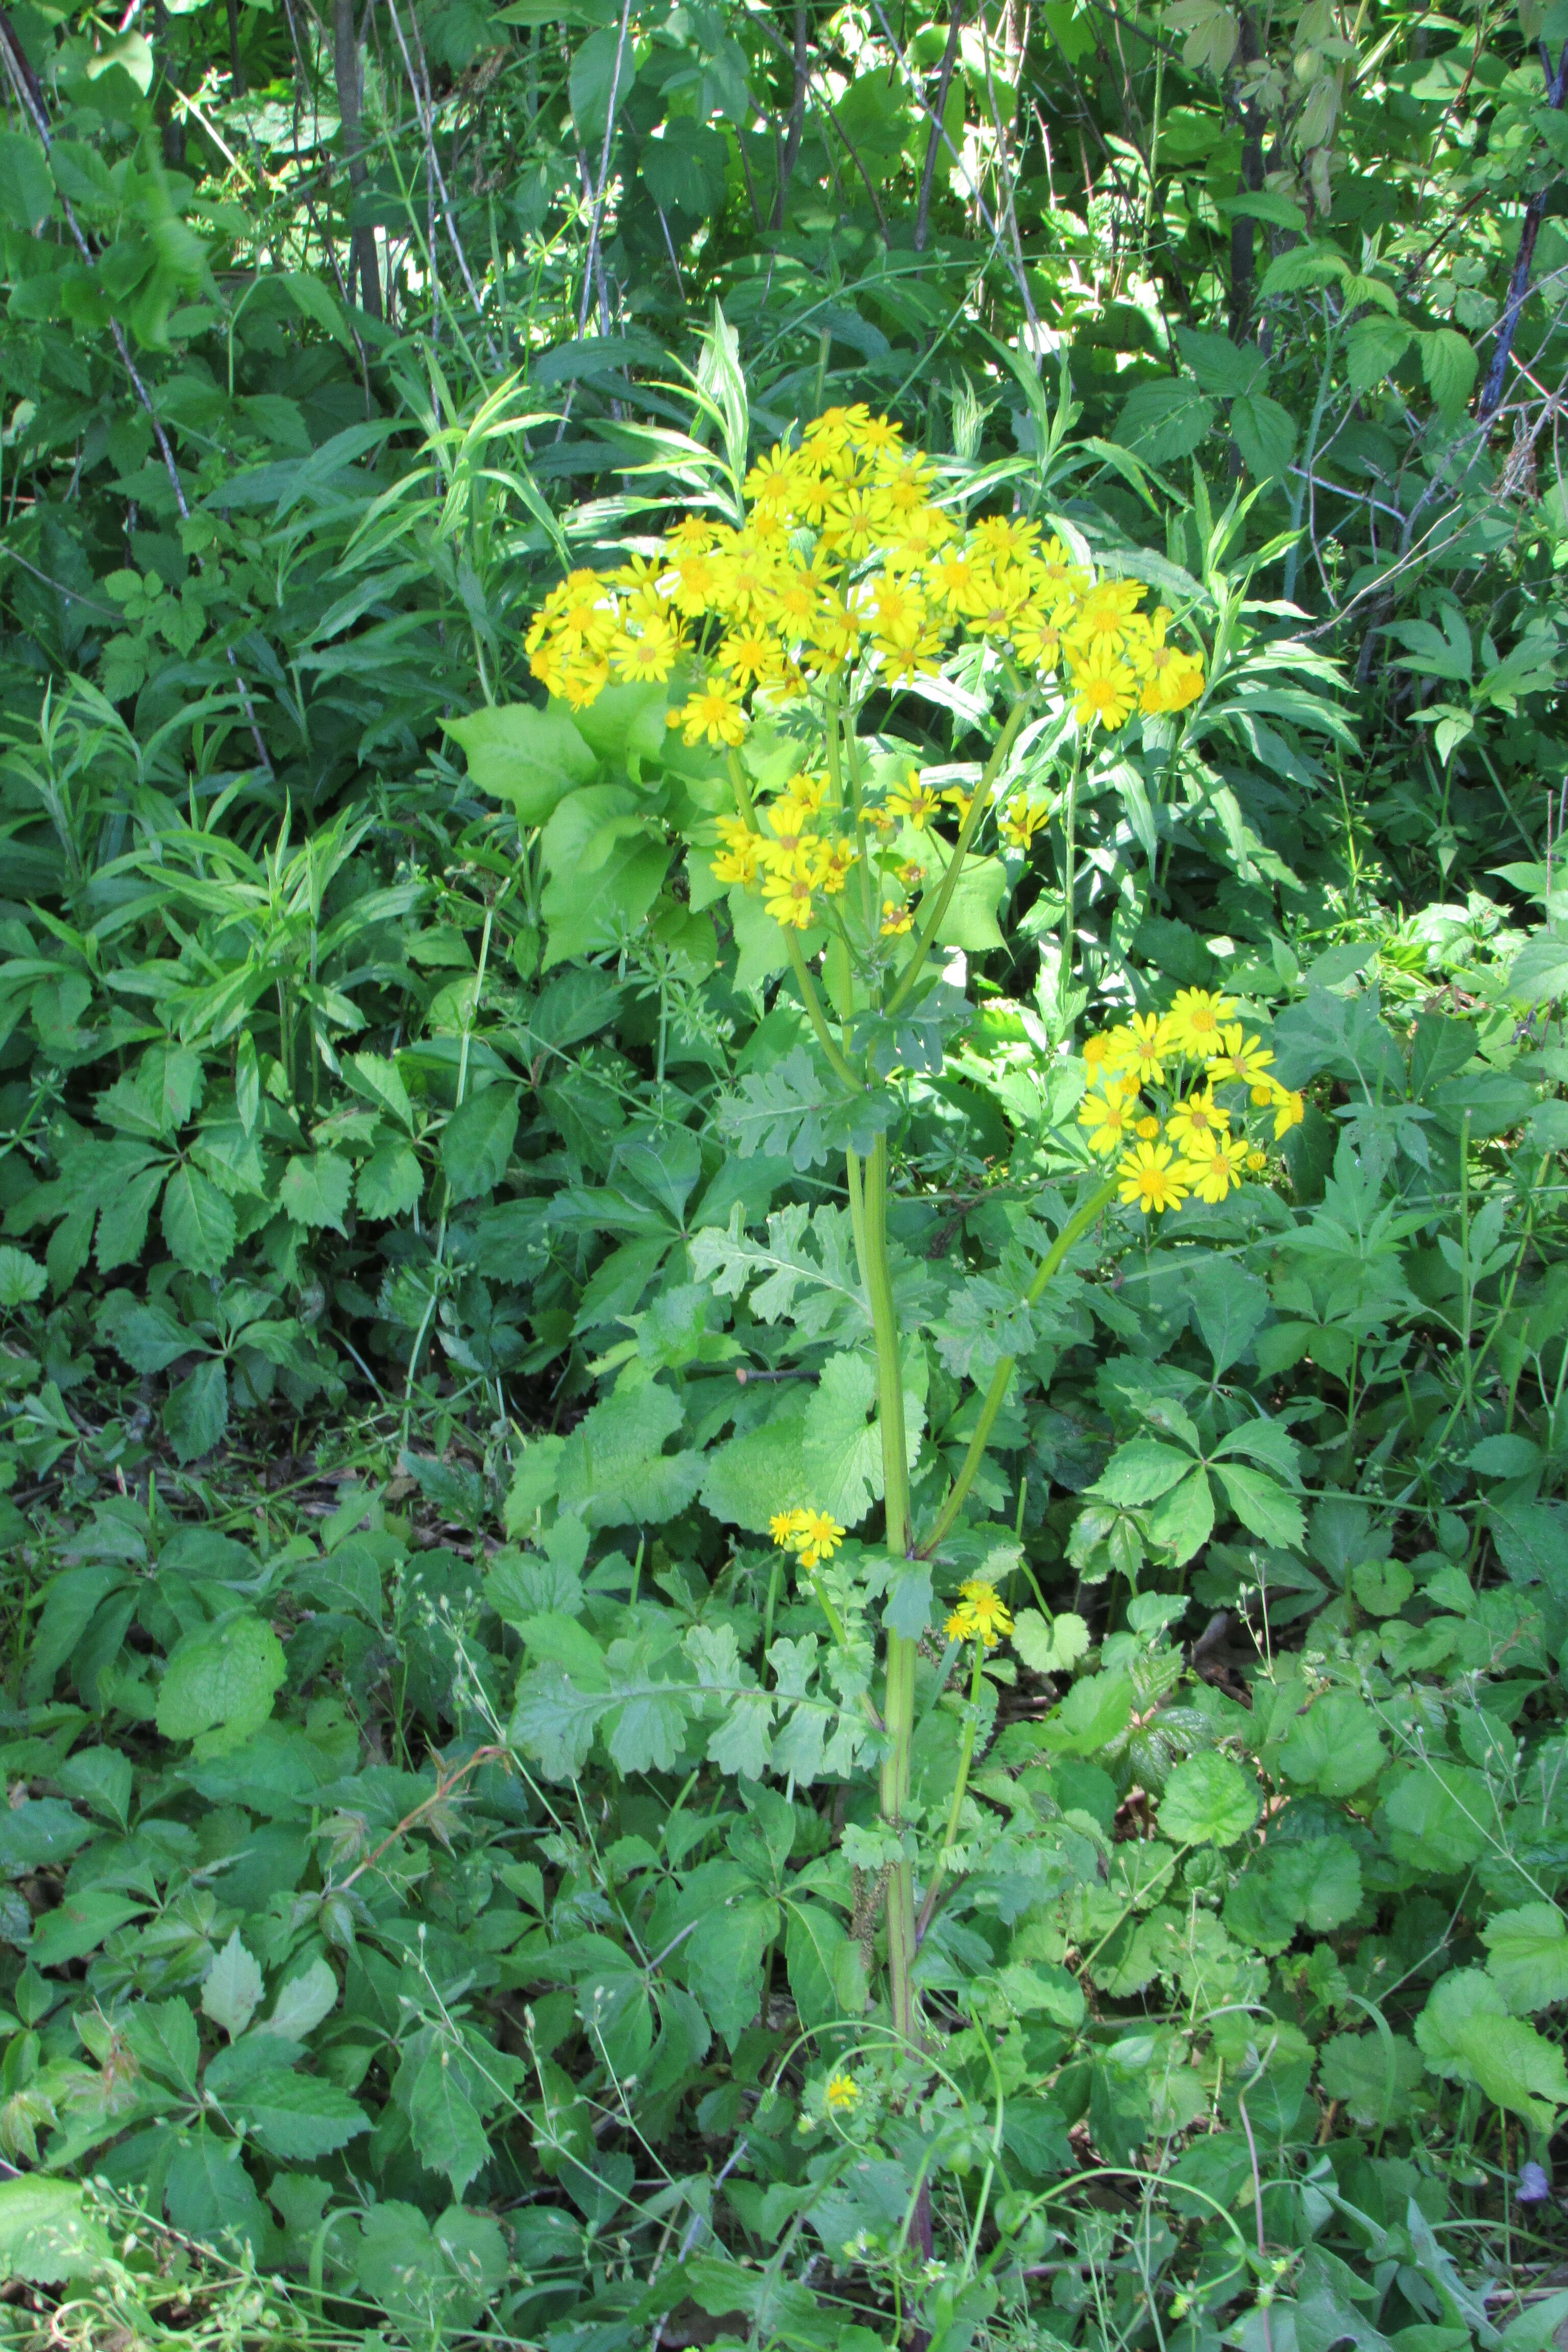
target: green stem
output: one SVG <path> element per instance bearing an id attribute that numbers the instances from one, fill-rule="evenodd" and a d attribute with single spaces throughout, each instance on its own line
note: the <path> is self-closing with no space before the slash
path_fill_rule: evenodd
<path id="1" fill-rule="evenodd" d="M 497 911 L 512 887 L 510 881 L 486 908 L 472 1000 L 462 1032 L 453 1117 L 462 1108 L 465 1097 L 473 1028 L 478 1018 Z M 413 1406 L 413 1387 L 437 1301 L 437 1290 L 434 1285 L 410 1355 L 405 1389 L 402 1444 L 407 1446 Z M 434 1252 L 434 1266 L 437 1278 L 444 1260 L 450 1200 L 450 1187 L 444 1195 Z"/>
<path id="2" fill-rule="evenodd" d="M 863 1090 L 862 1083 L 834 1038 L 823 1004 L 793 929 L 784 927 L 784 935 L 793 971 L 811 1024 L 831 1068 L 843 1083 L 858 1092 Z"/>
<path id="3" fill-rule="evenodd" d="M 864 1167 L 864 1204 L 867 1252 L 866 1276 L 876 1342 L 885 1489 L 886 1546 L 891 1557 L 901 1559 L 907 1552 L 910 1491 L 904 1412 L 902 1365 L 887 1242 L 888 1146 L 886 1137 L 879 1135 Z"/>
<path id="4" fill-rule="evenodd" d="M 883 1460 L 887 1550 L 893 1560 L 902 1562 L 909 1540 L 910 1492 L 901 1354 L 887 1241 L 888 1146 L 880 1136 L 865 1164 L 862 1193 L 865 1238 L 865 1275 L 875 1334 Z M 901 1840 L 908 1803 L 914 1726 L 915 1640 L 888 1630 L 883 1720 L 888 1738 L 880 1771 L 880 1810 L 884 1826 Z M 889 1999 L 895 2031 L 917 2046 L 921 2038 L 919 2005 L 912 1977 L 917 1949 L 912 1862 L 904 1854 L 890 1868 L 887 1897 Z"/>
<path id="5" fill-rule="evenodd" d="M 1065 799 L 1063 816 L 1063 908 L 1060 930 L 1060 965 L 1058 981 L 1057 998 L 1058 1007 L 1065 1007 L 1068 990 L 1071 982 L 1076 929 L 1076 822 L 1083 737 L 1081 732 L 1075 734 L 1073 760 Z"/>
<path id="6" fill-rule="evenodd" d="M 930 1558 L 953 1524 L 977 1474 L 1016 1367 L 1016 1356 L 1002 1357 L 994 1370 L 961 1471 L 931 1533 L 919 1550 L 919 1557 Z M 1026 1294 L 1027 1305 L 1036 1305 L 1071 1247 L 1089 1229 L 1117 1195 L 1117 1179 L 1110 1178 L 1069 1218 L 1039 1266 Z"/>
<path id="7" fill-rule="evenodd" d="M 938 1853 L 916 1927 L 917 1945 L 923 1937 L 934 1912 L 937 1897 L 951 1851 L 956 1842 L 960 1817 L 975 1747 L 978 1710 L 985 1651 L 984 1642 L 976 1636 L 969 1696 L 969 1710 L 962 1738 L 958 1772 L 942 1844 Z"/>
<path id="8" fill-rule="evenodd" d="M 885 1006 L 889 1013 L 896 1012 L 911 992 L 951 900 L 968 846 L 988 807 L 993 784 L 1029 711 L 1030 698 L 1022 694 L 1009 715 L 988 760 L 962 826 L 954 852 L 931 910 L 919 933 L 909 961 Z"/>

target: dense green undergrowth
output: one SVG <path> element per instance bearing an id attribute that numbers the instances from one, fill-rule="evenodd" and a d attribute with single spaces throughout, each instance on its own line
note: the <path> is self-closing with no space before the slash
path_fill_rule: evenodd
<path id="1" fill-rule="evenodd" d="M 6 12 L 0 519 L 0 2329 L 21 2343 L 394 2346 L 1082 2346 L 1086 2352 L 1546 2352 L 1561 2333 L 1568 1508 L 1561 574 L 1568 529 L 1554 465 L 1563 37 L 1558 16 L 1069 6 L 956 15 L 437 5 L 77 16 L 26 3 Z M 679 512 L 738 520 L 748 467 L 835 404 L 894 414 L 958 523 L 1034 522 L 1106 577 L 1142 581 L 1205 667 L 1187 706 L 1096 732 L 978 642 L 903 691 L 868 670 L 851 699 L 872 800 L 916 768 L 938 794 L 992 776 L 1003 803 L 906 993 L 900 910 L 934 903 L 957 818 L 887 826 L 888 937 L 780 927 L 713 872 L 717 826 L 797 763 L 794 720 L 753 727 L 740 764 L 664 723 L 679 680 L 546 705 L 523 632 L 562 572 L 645 559 Z M 1152 1221 L 1096 1192 L 1085 1039 L 1193 990 L 1224 995 L 1304 1110 L 1229 1197 Z M 769 1523 L 808 1505 L 845 1531 L 809 1573 Z M 955 1607 L 966 1580 L 1000 1595 L 1011 1635 L 987 1648 Z"/>

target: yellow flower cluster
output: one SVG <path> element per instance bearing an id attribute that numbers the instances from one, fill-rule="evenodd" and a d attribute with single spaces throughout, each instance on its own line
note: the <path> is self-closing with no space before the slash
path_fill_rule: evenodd
<path id="1" fill-rule="evenodd" d="M 1080 724 L 1119 729 L 1135 709 L 1148 715 L 1180 711 L 1204 687 L 1201 658 L 1169 642 L 1170 612 L 1142 613 L 1142 583 L 1100 577 L 1030 520 L 994 515 L 965 530 L 939 501 L 930 459 L 904 446 L 899 425 L 859 406 L 830 410 L 806 426 L 798 447 L 777 446 L 747 475 L 745 517 L 740 529 L 689 517 L 658 542 L 658 551 L 606 574 L 579 570 L 548 594 L 525 637 L 534 677 L 574 707 L 588 706 L 612 679 L 665 682 L 684 664 L 697 672 L 683 706 L 668 714 L 689 743 L 739 746 L 748 727 L 747 696 L 773 707 L 864 661 L 894 686 L 933 672 L 955 638 L 986 641 L 1029 672 L 1064 672 Z"/>
<path id="2" fill-rule="evenodd" d="M 977 1637 L 986 1648 L 995 1647 L 1000 1638 L 1011 1634 L 1013 1627 L 1012 1614 L 994 1586 L 982 1579 L 966 1580 L 959 1588 L 959 1601 L 944 1623 L 945 1639 L 953 1643 Z"/>
<path id="3" fill-rule="evenodd" d="M 860 2098 L 860 2088 L 852 2074 L 840 2069 L 830 2076 L 826 2085 L 825 2097 L 826 2105 L 832 2113 L 847 2113 L 852 2110 Z"/>
<path id="4" fill-rule="evenodd" d="M 1121 1199 L 1148 1214 L 1179 1207 L 1190 1196 L 1213 1206 L 1266 1165 L 1266 1153 L 1246 1130 L 1249 1110 L 1271 1118 L 1274 1141 L 1304 1118 L 1303 1097 L 1270 1076 L 1274 1055 L 1234 1020 L 1236 1001 L 1197 988 L 1180 991 L 1168 1013 L 1133 1015 L 1126 1024 L 1085 1041 L 1090 1084 L 1078 1116 L 1094 1152 L 1118 1160 Z M 1245 1101 L 1228 1106 L 1216 1098 L 1215 1087 L 1245 1089 Z M 1150 1090 L 1164 1099 L 1163 1113 L 1149 1102 Z"/>
<path id="5" fill-rule="evenodd" d="M 810 1508 L 798 1508 L 772 1515 L 768 1526 L 775 1547 L 795 1551 L 802 1567 L 810 1572 L 832 1558 L 843 1541 L 846 1529 L 828 1514 Z"/>
<path id="6" fill-rule="evenodd" d="M 576 571 L 547 595 L 525 637 L 533 674 L 552 694 L 583 709 L 614 681 L 668 683 L 683 698 L 666 714 L 688 744 L 737 750 L 755 715 L 837 686 L 847 669 L 896 687 L 933 672 L 963 640 L 992 646 L 1023 673 L 1058 677 L 1083 729 L 1118 730 L 1136 709 L 1147 716 L 1181 711 L 1204 689 L 1202 657 L 1171 642 L 1169 610 L 1142 611 L 1143 584 L 1099 575 L 1032 520 L 988 515 L 966 529 L 939 500 L 931 460 L 904 445 L 899 426 L 859 405 L 831 410 L 807 425 L 797 447 L 776 446 L 749 471 L 740 528 L 691 516 L 616 572 Z M 799 931 L 827 917 L 852 866 L 867 862 L 866 887 L 853 920 L 865 946 L 910 931 L 922 868 L 871 856 L 872 839 L 903 825 L 933 835 L 939 816 L 967 819 L 971 796 L 957 788 L 939 792 L 916 773 L 879 795 L 866 782 L 802 770 L 763 810 L 718 820 L 715 877 L 762 895 L 769 915 Z M 1032 796 L 993 812 L 1002 845 L 1026 853 L 1052 814 L 1048 801 Z"/>

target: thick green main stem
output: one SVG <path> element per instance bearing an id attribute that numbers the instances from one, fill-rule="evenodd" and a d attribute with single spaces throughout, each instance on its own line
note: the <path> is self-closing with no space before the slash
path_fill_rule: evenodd
<path id="1" fill-rule="evenodd" d="M 901 1356 L 887 1237 L 888 1151 L 885 1137 L 879 1138 L 864 1165 L 862 1197 L 865 1276 L 875 1333 L 883 1462 L 887 1549 L 895 1563 L 907 1557 L 910 1529 L 910 1486 Z M 901 1837 L 908 1805 L 914 1718 L 915 1641 L 889 1630 L 883 1718 L 888 1738 L 880 1776 L 880 1810 L 886 1828 Z M 890 2005 L 895 2031 L 912 2043 L 920 2040 L 920 2013 L 912 1978 L 917 1948 L 912 1861 L 903 1856 L 890 1868 L 887 1895 L 888 1945 Z"/>

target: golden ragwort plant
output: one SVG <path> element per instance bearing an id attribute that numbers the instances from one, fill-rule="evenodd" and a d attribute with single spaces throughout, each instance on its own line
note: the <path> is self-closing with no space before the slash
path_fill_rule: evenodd
<path id="1" fill-rule="evenodd" d="M 691 834 L 717 884 L 757 898 L 774 922 L 823 1058 L 847 1099 L 874 1096 L 890 1074 L 867 1042 L 866 1014 L 887 1025 L 937 973 L 931 962 L 963 869 L 989 838 L 1023 853 L 1061 814 L 1070 945 L 1072 795 L 1086 746 L 1140 715 L 1173 718 L 1203 694 L 1205 662 L 1137 580 L 1104 576 L 1029 519 L 989 515 L 965 525 L 941 495 L 936 467 L 888 420 L 859 407 L 829 411 L 751 468 L 740 526 L 693 514 L 613 572 L 574 572 L 546 597 L 526 636 L 534 677 L 578 709 L 615 680 L 668 684 L 668 725 L 724 758 L 734 805 Z M 1073 1247 L 1118 1200 L 1151 1218 L 1194 1200 L 1214 1204 L 1266 1167 L 1264 1128 L 1277 1139 L 1302 1116 L 1301 1098 L 1272 1077 L 1272 1056 L 1224 997 L 1189 988 L 1163 1013 L 1142 1013 L 1085 1044 L 1086 1089 L 1078 1116 L 1090 1157 L 1113 1163 L 1065 1222 L 1026 1292 L 1034 1305 Z M 889 1597 L 880 1706 L 866 1698 L 880 1756 L 880 1813 L 889 1843 L 887 1929 L 889 2004 L 896 2031 L 918 2044 L 921 2022 L 912 1973 L 919 1937 L 958 1832 L 985 1657 L 1013 1621 L 993 1585 L 967 1580 L 945 1624 L 949 1643 L 973 1643 L 971 1704 L 957 1788 L 916 1918 L 917 1844 L 907 1823 L 918 1634 L 898 1598 L 936 1552 L 963 1510 L 1016 1367 L 1011 1355 L 995 1364 L 963 1465 L 922 1527 L 913 1525 L 902 1362 L 888 1237 L 889 1154 L 885 1118 L 867 1149 L 845 1151 L 850 1215 L 875 1340 Z M 962 677 L 950 706 L 974 714 L 1005 704 L 999 733 L 973 784 L 942 784 L 861 732 L 870 697 Z M 846 1532 L 825 1510 L 780 1509 L 771 1529 L 845 1645 L 843 1615 L 823 1577 Z M 1052 795 L 1008 767 L 1020 731 L 1034 714 L 1053 717 L 1072 757 L 1065 791 Z M 784 785 L 759 798 L 755 768 L 779 772 L 779 745 L 789 753 Z M 835 2076 L 828 2105 L 847 2108 L 858 2095 L 848 2076 Z M 748 767 L 751 737 L 767 754 Z"/>

